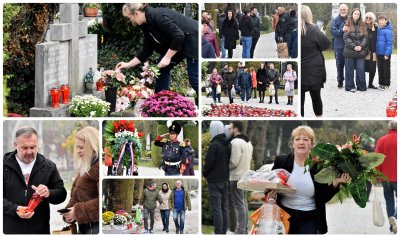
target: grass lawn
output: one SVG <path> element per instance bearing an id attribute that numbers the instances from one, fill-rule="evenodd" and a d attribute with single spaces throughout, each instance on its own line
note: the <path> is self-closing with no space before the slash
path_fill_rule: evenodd
<path id="1" fill-rule="evenodd" d="M 138 161 L 137 164 L 139 166 L 146 167 L 150 167 L 157 168 L 159 167 L 154 166 L 152 162 Z M 194 165 L 194 169 L 197 170 L 198 170 L 198 165 Z"/>

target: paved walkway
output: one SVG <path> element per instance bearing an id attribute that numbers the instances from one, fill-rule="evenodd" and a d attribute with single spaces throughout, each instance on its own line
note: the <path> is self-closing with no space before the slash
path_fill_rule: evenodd
<path id="1" fill-rule="evenodd" d="M 393 55 L 391 61 L 391 83 L 390 90 L 386 91 L 382 91 L 373 89 L 369 89 L 365 92 L 358 91 L 354 93 L 345 91 L 344 88 L 337 89 L 336 68 L 335 60 L 326 60 L 327 80 L 324 87 L 321 91 L 321 93 L 323 104 L 323 116 L 328 117 L 386 117 L 386 107 L 397 91 L 397 68 L 396 59 L 397 55 Z M 305 113 L 305 117 L 314 117 L 314 113 L 312 107 L 311 97 L 306 92 Z M 378 86 L 378 72 L 375 74 L 374 85 Z M 367 85 L 368 83 L 368 74 L 367 72 L 366 77 Z"/>
<path id="2" fill-rule="evenodd" d="M 272 32 L 270 33 L 261 35 L 257 43 L 254 53 L 254 58 L 269 58 L 267 59 L 274 58 L 278 58 L 276 50 L 277 48 L 275 40 L 275 34 L 276 33 Z M 242 58 L 242 44 L 241 46 L 240 44 L 235 47 L 237 48 L 233 50 L 233 58 Z"/>

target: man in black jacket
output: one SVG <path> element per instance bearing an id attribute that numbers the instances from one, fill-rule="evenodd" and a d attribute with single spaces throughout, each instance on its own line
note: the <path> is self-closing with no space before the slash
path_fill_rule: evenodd
<path id="1" fill-rule="evenodd" d="M 255 48 L 260 37 L 260 26 L 261 22 L 259 17 L 257 14 L 257 9 L 256 7 L 252 7 L 250 11 L 250 17 L 253 25 L 252 38 L 252 43 L 250 51 L 250 58 L 253 58 Z"/>
<path id="2" fill-rule="evenodd" d="M 282 42 L 286 42 L 289 46 L 290 43 L 291 31 L 290 29 L 291 19 L 288 13 L 286 13 L 286 9 L 283 7 L 279 7 L 277 10 L 279 17 L 278 23 L 277 23 L 275 31 L 275 37 L 276 43 Z"/>
<path id="3" fill-rule="evenodd" d="M 210 124 L 210 131 L 212 139 L 207 152 L 205 160 L 205 164 L 203 170 L 203 175 L 206 179 L 208 184 L 209 206 L 212 212 L 214 225 L 214 234 L 226 234 L 228 226 L 228 203 L 229 171 L 230 149 L 230 145 L 224 133 L 224 124 L 220 121 L 212 121 Z"/>
<path id="4" fill-rule="evenodd" d="M 3 225 L 5 234 L 50 234 L 50 204 L 59 204 L 65 201 L 67 193 L 62 180 L 55 164 L 37 152 L 38 136 L 36 130 L 30 127 L 22 127 L 16 132 L 15 143 L 16 150 L 5 154 L 3 162 Z M 40 195 L 43 199 L 33 212 L 26 211 L 30 198 L 35 193 Z"/>
<path id="5" fill-rule="evenodd" d="M 253 26 L 252 21 L 250 17 L 250 11 L 248 10 L 244 10 L 243 12 L 244 14 L 239 24 L 239 28 L 241 32 L 241 42 L 243 47 L 242 52 L 242 58 L 250 58 L 250 51 L 252 43 L 252 36 Z"/>

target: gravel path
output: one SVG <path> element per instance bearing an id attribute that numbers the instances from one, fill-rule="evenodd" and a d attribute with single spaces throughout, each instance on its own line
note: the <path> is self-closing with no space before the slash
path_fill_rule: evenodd
<path id="1" fill-rule="evenodd" d="M 321 91 L 321 93 L 323 104 L 323 116 L 328 117 L 386 117 L 386 107 L 397 91 L 397 66 L 396 61 L 397 55 L 393 55 L 391 61 L 391 83 L 390 90 L 386 91 L 382 91 L 373 89 L 369 89 L 365 92 L 358 91 L 354 93 L 345 91 L 344 88 L 337 88 L 336 69 L 335 60 L 326 60 L 327 80 L 324 87 Z M 314 117 L 314 113 L 312 107 L 311 97 L 306 92 L 305 113 L 305 117 Z M 378 72 L 375 74 L 374 85 L 378 86 Z M 368 84 L 368 74 L 366 74 L 366 79 Z"/>
<path id="2" fill-rule="evenodd" d="M 275 41 L 275 34 L 273 31 L 272 33 L 264 34 L 261 35 L 257 43 L 254 53 L 254 58 L 269 58 L 267 59 L 274 58 L 278 58 L 276 50 L 277 48 Z M 242 44 L 241 46 L 240 44 L 235 47 L 237 48 L 233 50 L 233 58 L 242 58 Z"/>

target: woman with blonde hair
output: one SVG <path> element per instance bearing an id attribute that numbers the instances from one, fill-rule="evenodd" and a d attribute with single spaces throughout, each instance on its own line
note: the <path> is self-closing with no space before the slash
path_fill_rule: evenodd
<path id="1" fill-rule="evenodd" d="M 376 51 L 376 41 L 378 28 L 378 24 L 376 22 L 376 18 L 375 14 L 371 12 L 367 12 L 365 15 L 365 19 L 364 22 L 368 32 L 368 47 L 369 51 L 366 57 L 365 58 L 365 72 L 369 72 L 369 79 L 368 88 L 373 89 L 378 89 L 377 87 L 373 85 L 373 81 L 376 73 L 376 64 L 377 60 Z"/>
<path id="2" fill-rule="evenodd" d="M 305 93 L 309 92 L 311 97 L 314 113 L 317 117 L 322 116 L 323 112 L 323 106 L 321 96 L 321 88 L 323 88 L 326 81 L 326 72 L 324 58 L 322 51 L 328 49 L 330 45 L 330 41 L 320 29 L 314 25 L 311 9 L 306 5 L 301 5 L 301 19 L 302 17 L 301 26 L 301 69 L 302 74 L 301 85 L 301 114 L 304 118 L 304 113 Z"/>
<path id="3" fill-rule="evenodd" d="M 75 142 L 74 157 L 78 168 L 79 166 L 78 174 L 75 176 L 71 191 L 71 198 L 66 207 L 69 211 L 63 214 L 64 220 L 68 223 L 78 222 L 79 234 L 99 234 L 99 152 L 99 134 L 98 129 L 88 126 L 80 130 L 75 137 Z"/>
<path id="4" fill-rule="evenodd" d="M 305 164 L 306 159 L 310 156 L 310 153 L 316 142 L 316 137 L 312 128 L 308 126 L 299 126 L 292 131 L 289 146 L 293 151 L 287 155 L 282 155 L 275 158 L 273 169 L 284 169 L 291 173 L 287 181 L 287 184 L 297 189 L 295 194 L 286 194 L 282 193 L 278 194 L 277 204 L 291 216 L 289 220 L 290 223 L 289 234 L 323 234 L 327 233 L 326 209 L 325 205 L 339 190 L 339 184 L 351 182 L 351 178 L 349 174 L 345 173 L 335 179 L 332 184 L 321 184 L 314 181 L 314 175 L 318 173 L 316 165 L 311 168 Z M 275 195 L 277 191 L 270 191 L 268 195 Z"/>

